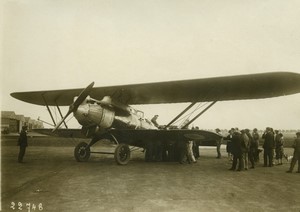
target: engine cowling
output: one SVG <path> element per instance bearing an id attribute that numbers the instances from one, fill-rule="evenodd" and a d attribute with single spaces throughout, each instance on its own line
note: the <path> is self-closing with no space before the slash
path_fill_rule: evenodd
<path id="1" fill-rule="evenodd" d="M 86 127 L 91 126 L 98 126 L 102 129 L 105 129 L 111 127 L 114 120 L 115 115 L 114 111 L 108 108 L 102 107 L 100 105 L 94 104 L 82 104 L 84 105 L 80 105 L 74 115 L 77 120 L 81 125 Z"/>

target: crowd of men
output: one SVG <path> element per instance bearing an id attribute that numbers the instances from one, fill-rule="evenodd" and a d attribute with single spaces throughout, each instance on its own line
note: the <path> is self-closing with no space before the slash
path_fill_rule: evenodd
<path id="1" fill-rule="evenodd" d="M 254 128 L 251 134 L 249 129 L 240 130 L 237 128 L 233 128 L 229 131 L 229 135 L 225 138 L 227 141 L 227 150 L 229 157 L 232 161 L 232 165 L 229 170 L 235 171 L 239 171 L 248 170 L 249 166 L 249 160 L 251 165 L 250 168 L 254 169 L 256 164 L 259 162 L 259 153 L 262 152 L 259 148 L 259 139 L 260 137 L 256 128 Z M 272 167 L 276 164 L 274 160 L 274 154 L 277 161 L 277 165 L 283 165 L 282 160 L 284 156 L 288 161 L 288 157 L 284 152 L 283 144 L 284 146 L 284 139 L 283 134 L 276 130 L 275 131 L 268 126 L 262 135 L 262 139 L 264 140 L 262 147 L 263 147 L 263 166 L 266 167 Z M 292 158 L 290 169 L 286 172 L 292 172 L 295 165 L 298 160 L 298 173 L 300 173 L 300 136 L 300 132 L 296 132 L 297 137 L 293 145 L 294 149 L 293 160 Z"/>
<path id="2" fill-rule="evenodd" d="M 221 153 L 220 149 L 223 139 L 227 141 L 226 150 L 227 151 L 229 160 L 232 161 L 232 167 L 228 170 L 237 171 L 242 171 L 255 168 L 259 161 L 259 156 L 262 151 L 263 153 L 263 167 L 272 167 L 275 165 L 283 165 L 282 159 L 284 158 L 288 161 L 288 157 L 284 152 L 284 138 L 282 133 L 269 127 L 268 126 L 261 136 L 263 142 L 262 146 L 263 150 L 259 148 L 260 135 L 255 127 L 252 131 L 248 129 L 239 130 L 238 128 L 231 128 L 227 137 L 223 137 L 219 128 L 215 130 L 216 133 L 222 136 L 216 143 L 217 158 L 221 158 Z M 190 163 L 196 163 L 198 158 L 200 157 L 199 148 L 196 141 L 185 141 L 187 142 L 170 143 L 166 144 L 162 142 L 151 143 L 150 142 L 146 148 L 145 159 L 147 162 L 154 161 L 177 161 L 181 164 Z M 293 156 L 291 163 L 290 168 L 287 172 L 292 172 L 296 162 L 300 160 L 300 132 L 296 132 L 297 137 L 293 146 L 295 150 Z M 298 162 L 298 173 L 300 173 L 300 163 Z"/>
<path id="3" fill-rule="evenodd" d="M 229 131 L 229 135 L 226 137 L 227 143 L 227 147 L 226 149 L 229 155 L 232 155 L 232 166 L 229 170 L 238 170 L 236 171 L 248 170 L 248 165 L 250 160 L 251 166 L 250 168 L 254 169 L 256 164 L 259 160 L 259 155 L 260 151 L 258 147 L 259 147 L 259 135 L 256 127 L 251 134 L 249 129 L 240 130 L 237 128 L 233 128 Z M 269 166 L 273 166 L 273 158 L 271 153 L 269 154 Z M 264 143 L 263 147 L 267 149 L 275 143 L 273 142 L 269 144 Z M 268 159 L 267 154 L 264 154 L 264 166 L 267 166 L 267 159 Z M 267 134 L 266 132 L 262 135 L 263 139 Z M 274 137 L 273 140 L 274 142 Z"/>

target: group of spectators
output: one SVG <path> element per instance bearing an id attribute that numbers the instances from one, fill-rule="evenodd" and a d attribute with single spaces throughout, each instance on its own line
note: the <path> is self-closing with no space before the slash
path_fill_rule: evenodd
<path id="1" fill-rule="evenodd" d="M 259 149 L 259 144 L 260 136 L 256 128 L 253 129 L 251 133 L 249 129 L 240 130 L 237 128 L 231 128 L 227 137 L 223 137 L 219 128 L 214 131 L 220 135 L 220 139 L 216 141 L 217 158 L 221 158 L 221 146 L 223 139 L 227 140 L 227 144 L 226 148 L 229 160 L 232 161 L 232 165 L 229 170 L 235 171 L 233 170 L 241 171 L 250 169 L 254 169 L 259 160 L 259 154 L 263 151 L 263 167 L 273 167 L 275 164 L 274 155 L 278 165 L 283 165 L 282 160 L 284 156 L 288 161 L 288 156 L 284 153 L 284 138 L 282 133 L 269 127 L 267 127 L 261 137 L 264 141 L 262 146 L 264 150 Z M 162 145 L 162 143 L 149 143 L 146 148 L 145 161 L 177 161 L 182 164 L 187 163 L 196 163 L 198 158 L 200 157 L 199 148 L 196 141 L 190 141 L 167 144 Z M 290 168 L 287 172 L 292 172 L 297 160 L 300 160 L 300 133 L 298 131 L 294 146 L 295 149 Z M 157 121 L 158 115 L 155 115 L 151 121 L 158 127 Z M 298 173 L 300 173 L 300 165 L 298 161 Z M 186 126 L 184 122 L 182 126 Z"/>
<path id="2" fill-rule="evenodd" d="M 231 128 L 230 132 L 229 130 L 229 135 L 225 138 L 227 141 L 227 145 L 226 149 L 229 155 L 229 159 L 233 160 L 231 169 L 229 170 L 238 170 L 236 171 L 248 170 L 248 164 L 250 160 L 251 166 L 250 168 L 255 168 L 255 164 L 259 161 L 259 135 L 256 128 L 254 129 L 252 133 L 251 134 L 249 129 L 245 129 L 240 131 L 238 128 Z"/>
<path id="3" fill-rule="evenodd" d="M 227 150 L 229 159 L 232 160 L 232 165 L 229 170 L 235 171 L 235 170 L 239 171 L 248 170 L 249 166 L 249 161 L 251 165 L 250 168 L 254 169 L 256 164 L 259 162 L 259 154 L 262 150 L 259 147 L 259 141 L 260 137 L 257 129 L 255 127 L 252 132 L 248 129 L 239 130 L 238 128 L 230 128 L 229 135 L 225 138 L 227 141 L 227 145 L 226 150 Z M 282 160 L 284 156 L 288 161 L 288 156 L 284 152 L 284 139 L 283 134 L 276 130 L 275 131 L 268 126 L 262 135 L 262 139 L 264 140 L 262 147 L 263 147 L 263 166 L 266 167 L 273 167 L 275 164 L 274 157 L 274 153 L 278 165 L 283 165 Z M 297 137 L 293 146 L 295 150 L 294 153 L 290 168 L 287 172 L 292 172 L 297 160 L 300 160 L 300 132 L 296 132 Z M 298 173 L 300 173 L 300 165 L 298 161 Z"/>
<path id="4" fill-rule="evenodd" d="M 284 158 L 288 161 L 288 157 L 284 152 L 284 137 L 282 133 L 269 127 L 268 126 L 261 136 L 263 142 L 262 146 L 263 150 L 259 148 L 260 135 L 255 127 L 252 131 L 248 129 L 239 130 L 238 128 L 230 128 L 228 136 L 224 137 L 217 141 L 216 142 L 217 158 L 221 158 L 221 153 L 220 149 L 223 139 L 227 141 L 226 151 L 227 151 L 229 160 L 232 161 L 232 167 L 228 170 L 237 171 L 242 171 L 250 169 L 254 169 L 258 162 L 260 153 L 263 152 L 263 167 L 272 167 L 275 165 L 283 165 L 282 159 Z M 146 148 L 146 152 L 145 157 L 146 161 L 177 161 L 182 164 L 187 163 L 196 163 L 199 156 L 200 158 L 199 147 L 195 141 L 188 141 L 184 142 L 180 142 L 171 144 L 166 144 L 162 146 L 162 143 L 149 143 L 150 147 Z M 295 141 L 293 145 L 294 149 L 294 153 L 291 161 L 290 168 L 287 172 L 292 172 L 295 165 L 298 161 L 300 161 L 300 132 L 297 132 Z M 218 128 L 214 131 L 221 136 L 221 131 Z M 300 163 L 298 163 L 298 171 L 296 172 L 300 173 Z"/>

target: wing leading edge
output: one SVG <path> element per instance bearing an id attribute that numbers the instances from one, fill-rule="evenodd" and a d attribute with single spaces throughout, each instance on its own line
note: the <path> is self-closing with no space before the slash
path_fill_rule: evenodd
<path id="1" fill-rule="evenodd" d="M 273 72 L 271 73 L 253 74 L 199 79 L 163 82 L 137 84 L 101 87 L 94 87 L 89 95 L 93 98 L 101 99 L 105 96 L 110 96 L 121 102 L 133 105 L 136 104 L 149 104 L 172 103 L 195 102 L 220 101 L 233 100 L 254 99 L 267 98 L 300 93 L 300 74 L 288 72 Z M 73 101 L 73 97 L 78 95 L 83 89 L 69 89 L 65 90 L 36 91 L 30 92 L 15 92 L 10 95 L 19 100 L 33 104 L 55 106 L 55 105 L 64 106 L 70 105 Z"/>

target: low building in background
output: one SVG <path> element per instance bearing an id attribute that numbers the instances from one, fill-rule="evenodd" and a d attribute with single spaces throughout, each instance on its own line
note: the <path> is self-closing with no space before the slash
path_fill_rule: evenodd
<path id="1" fill-rule="evenodd" d="M 15 133 L 19 133 L 21 130 L 22 126 L 28 126 L 28 130 L 31 131 L 29 130 L 40 128 L 44 128 L 43 123 L 40 121 L 34 120 L 29 117 L 26 117 L 23 115 L 16 114 L 14 111 L 1 111 L 1 133 L 4 134 Z"/>

